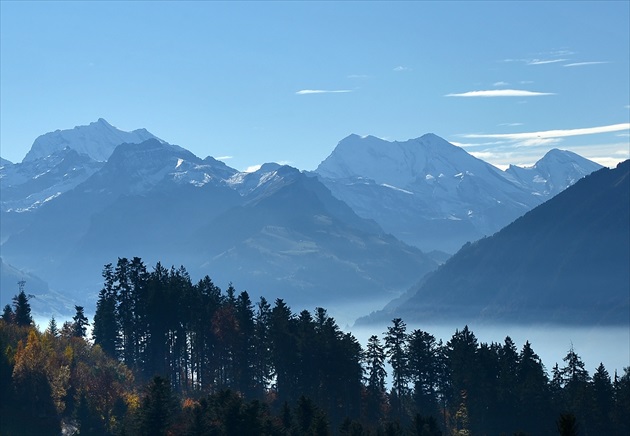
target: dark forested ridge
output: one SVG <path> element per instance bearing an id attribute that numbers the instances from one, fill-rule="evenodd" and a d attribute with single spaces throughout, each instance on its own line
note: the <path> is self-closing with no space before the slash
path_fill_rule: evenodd
<path id="1" fill-rule="evenodd" d="M 630 161 L 625 161 L 613 169 L 604 168 L 591 174 L 490 237 L 466 245 L 435 272 L 409 293 L 410 297 L 401 304 L 370 316 L 362 322 L 400 317 L 413 321 L 440 318 L 465 319 L 520 322 L 541 321 L 568 324 L 611 325 L 630 325 Z"/>
<path id="2" fill-rule="evenodd" d="M 468 326 L 456 331 L 446 344 L 424 330 L 407 331 L 405 321 L 396 317 L 381 337 L 374 335 L 363 348 L 352 334 L 343 332 L 323 308 L 295 313 L 281 300 L 252 302 L 246 291 L 238 292 L 231 286 L 222 292 L 208 276 L 194 284 L 183 267 L 167 269 L 159 263 L 149 271 L 140 258 L 124 259 L 105 266 L 91 334 L 83 306 L 77 306 L 74 318 L 59 327 L 53 317 L 44 333 L 33 327 L 28 296 L 21 290 L 4 309 L 0 323 L 0 385 L 2 389 L 0 435 L 44 434 L 99 434 L 186 435 L 190 434 L 347 435 L 429 435 L 570 434 L 577 427 L 582 435 L 630 433 L 630 367 L 621 374 L 609 374 L 602 364 L 590 375 L 577 351 L 571 348 L 561 364 L 547 370 L 528 341 L 519 349 L 508 336 L 503 343 L 480 343 Z"/>

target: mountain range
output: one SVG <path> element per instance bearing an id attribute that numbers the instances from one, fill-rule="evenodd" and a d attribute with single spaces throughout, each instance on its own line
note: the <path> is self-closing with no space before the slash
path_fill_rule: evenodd
<path id="1" fill-rule="evenodd" d="M 550 151 L 532 167 L 525 168 L 510 166 L 507 171 L 502 171 L 433 134 L 427 134 L 419 138 L 401 142 L 391 142 L 371 136 L 363 137 L 352 135 L 342 140 L 329 157 L 322 162 L 315 172 L 336 197 L 344 201 L 361 216 L 376 221 L 386 231 L 409 244 L 427 251 L 437 250 L 453 254 L 465 243 L 496 232 L 529 210 L 545 201 L 601 166 L 574 153 L 555 149 Z"/>
<path id="2" fill-rule="evenodd" d="M 269 162 L 253 173 L 242 173 L 209 156 L 203 160 L 182 147 L 167 143 L 143 129 L 123 133 L 100 118 L 96 123 L 40 136 L 21 163 L 2 162 L 0 172 L 2 261 L 22 271 L 44 278 L 52 289 L 91 305 L 100 286 L 102 266 L 121 257 L 141 256 L 149 265 L 158 261 L 168 265 L 184 265 L 195 279 L 207 274 L 222 288 L 232 281 L 237 289 L 247 289 L 253 295 L 285 298 L 290 304 L 308 306 L 345 303 L 356 308 L 360 302 L 373 309 L 399 295 L 446 259 L 444 252 L 453 253 L 463 244 L 491 234 L 600 166 L 568 151 L 552 150 L 532 168 L 511 167 L 503 172 L 432 134 L 413 140 L 392 143 L 372 137 L 351 136 L 341 141 L 330 156 L 312 173 Z M 2 305 L 14 293 L 2 291 Z"/>
<path id="3" fill-rule="evenodd" d="M 630 323 L 630 161 L 624 161 L 614 169 L 603 168 L 586 177 L 515 221 L 494 235 L 466 245 L 434 272 L 429 274 L 402 297 L 376 313 L 359 320 L 358 324 L 389 320 L 393 317 L 401 317 L 409 322 L 464 319 L 477 321 L 501 321 L 515 323 L 542 321 L 549 323 L 602 325 Z"/>

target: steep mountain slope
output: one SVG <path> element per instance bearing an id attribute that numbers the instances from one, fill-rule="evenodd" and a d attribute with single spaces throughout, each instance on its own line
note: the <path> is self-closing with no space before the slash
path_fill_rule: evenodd
<path id="1" fill-rule="evenodd" d="M 4 166 L 0 169 L 1 191 L 1 201 L 0 206 L 3 211 L 9 211 L 24 212 L 41 206 L 44 202 L 49 201 L 64 192 L 68 191 L 84 181 L 102 167 L 103 163 L 95 161 L 86 155 L 69 148 L 65 148 L 54 152 L 45 157 L 23 163 Z"/>
<path id="2" fill-rule="evenodd" d="M 142 128 L 129 133 L 116 129 L 102 119 L 87 126 L 80 126 L 67 130 L 58 130 L 38 137 L 23 162 L 14 164 L 3 160 L 0 169 L 0 210 L 2 223 L 0 241 L 4 242 L 13 234 L 22 230 L 34 218 L 29 214 L 46 203 L 71 190 L 85 181 L 102 167 L 117 145 L 124 143 L 136 143 L 156 137 Z"/>
<path id="3" fill-rule="evenodd" d="M 578 173 L 585 174 L 600 166 L 575 155 L 576 160 L 565 159 L 560 163 L 547 164 L 554 155 L 567 156 L 563 152 L 551 153 L 538 164 L 536 173 L 530 176 L 531 171 L 523 170 L 525 174 L 505 173 L 433 134 L 428 134 L 419 138 L 401 142 L 390 142 L 370 136 L 366 137 L 351 135 L 340 142 L 330 156 L 320 164 L 316 171 L 322 181 L 336 197 L 346 202 L 362 217 L 373 219 L 387 231 L 404 241 L 427 251 L 435 249 L 452 253 L 458 250 L 465 242 L 477 240 L 485 235 L 490 235 L 576 180 Z M 546 192 L 530 180 L 543 174 L 548 185 L 554 187 Z"/>
<path id="4" fill-rule="evenodd" d="M 112 254 L 113 250 L 104 250 L 120 242 L 120 249 L 133 246 L 130 241 L 143 240 L 162 240 L 159 233 L 150 234 L 150 229 L 167 228 L 177 229 L 179 224 L 186 224 L 186 218 L 199 216 L 195 212 L 197 203 L 211 209 L 215 203 L 211 198 L 215 193 L 210 187 L 221 185 L 223 175 L 237 172 L 212 159 L 203 161 L 181 147 L 151 139 L 139 144 L 121 144 L 102 168 L 78 186 L 48 202 L 42 207 L 26 216 L 27 220 L 22 231 L 13 234 L 2 246 L 3 255 L 14 264 L 37 272 L 56 288 L 66 287 L 71 281 L 76 284 L 87 277 L 87 272 L 71 267 L 69 263 L 76 261 L 84 265 L 91 259 L 86 253 L 102 252 Z M 172 206 L 186 206 L 187 198 L 191 203 L 189 216 Z M 201 198 L 188 196 L 191 187 L 198 188 Z M 99 281 L 101 263 L 91 281 Z M 237 193 L 226 187 L 229 196 L 239 197 Z M 172 217 L 178 211 L 182 212 L 183 218 Z M 124 239 L 125 235 L 133 235 L 136 239 Z M 70 275 L 66 267 L 78 271 Z M 218 194 L 223 205 L 225 195 Z M 178 187 L 182 187 L 181 192 L 172 192 Z M 164 204 L 155 198 L 163 198 Z M 135 235 L 131 229 L 137 229 Z"/>
<path id="5" fill-rule="evenodd" d="M 243 185 L 252 187 L 251 180 L 259 180 L 255 188 L 248 191 L 242 206 L 228 210 L 212 221 L 194 237 L 198 243 L 195 250 L 203 254 L 204 262 L 202 267 L 216 272 L 218 277 L 233 280 L 237 286 L 258 290 L 268 297 L 283 298 L 292 303 L 319 305 L 333 301 L 337 303 L 371 299 L 382 300 L 400 293 L 410 279 L 434 269 L 437 265 L 423 253 L 383 233 L 379 226 L 374 223 L 358 217 L 347 205 L 337 199 L 315 178 L 306 175 L 291 167 L 264 166 L 256 173 L 245 175 Z"/>
<path id="6" fill-rule="evenodd" d="M 240 173 L 211 158 L 202 160 L 183 148 L 153 139 L 137 144 L 120 144 L 102 167 L 82 183 L 36 210 L 22 232 L 13 235 L 2 245 L 3 257 L 46 278 L 53 289 L 62 289 L 74 295 L 93 295 L 98 289 L 102 266 L 120 256 L 140 256 L 150 265 L 159 260 L 166 264 L 185 265 L 195 278 L 208 274 L 223 287 L 232 281 L 239 287 L 273 298 L 282 297 L 297 304 L 322 304 L 329 299 L 377 298 L 380 304 L 410 286 L 417 277 L 438 266 L 421 252 L 384 233 L 376 223 L 360 218 L 346 205 L 337 199 L 314 177 L 309 177 L 292 167 L 267 164 L 255 173 Z"/>
<path id="7" fill-rule="evenodd" d="M 149 139 L 159 139 L 145 129 L 139 129 L 129 132 L 122 131 L 109 124 L 106 120 L 101 118 L 87 126 L 79 126 L 65 130 L 58 130 L 39 136 L 34 142 L 30 150 L 25 157 L 23 163 L 45 157 L 57 151 L 69 148 L 86 155 L 96 161 L 106 161 L 117 146 L 123 143 L 139 143 Z"/>
<path id="8" fill-rule="evenodd" d="M 441 320 L 456 319 L 460 321 L 480 320 L 517 322 L 526 321 L 601 324 L 630 324 L 630 161 L 625 161 L 612 170 L 604 168 L 586 177 L 545 203 L 531 211 L 493 236 L 465 246 L 435 272 L 409 293 L 410 297 L 360 322 L 367 322 L 399 315 L 406 320 Z"/>

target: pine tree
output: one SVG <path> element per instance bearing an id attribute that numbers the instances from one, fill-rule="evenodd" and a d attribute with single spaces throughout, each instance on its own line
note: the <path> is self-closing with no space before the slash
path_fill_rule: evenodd
<path id="1" fill-rule="evenodd" d="M 75 310 L 76 312 L 73 318 L 72 328 L 74 337 L 84 338 L 86 337 L 87 327 L 89 324 L 87 317 L 84 314 L 84 307 L 75 305 Z"/>
<path id="2" fill-rule="evenodd" d="M 271 358 L 276 376 L 276 382 L 275 389 L 280 403 L 286 402 L 292 402 L 298 399 L 297 378 L 297 374 L 299 361 L 297 339 L 295 334 L 296 328 L 296 321 L 290 309 L 282 299 L 277 299 L 271 312 L 269 333 L 272 346 L 271 349 Z"/>
<path id="3" fill-rule="evenodd" d="M 466 325 L 462 331 L 457 330 L 450 340 L 447 343 L 447 350 L 448 368 L 451 381 L 451 411 L 454 416 L 462 409 L 462 403 L 466 411 L 466 429 L 476 430 L 478 423 L 476 414 L 477 408 L 476 401 L 480 393 L 478 354 L 477 356 L 478 346 L 477 339 L 473 333 Z"/>
<path id="4" fill-rule="evenodd" d="M 564 402 L 562 404 L 563 408 L 561 410 L 571 413 L 577 419 L 580 426 L 583 426 L 585 422 L 591 420 L 587 417 L 590 411 L 589 385 L 590 377 L 581 358 L 575 351 L 572 344 L 567 354 L 563 359 L 565 366 L 561 368 L 559 374 L 561 378 L 563 389 Z"/>
<path id="5" fill-rule="evenodd" d="M 140 434 L 148 436 L 161 435 L 166 435 L 169 427 L 174 420 L 178 407 L 177 400 L 173 394 L 168 380 L 159 376 L 155 376 L 152 380 L 143 399 L 139 412 L 140 430 Z"/>
<path id="6" fill-rule="evenodd" d="M 368 340 L 364 356 L 364 361 L 366 376 L 366 388 L 367 392 L 366 405 L 366 417 L 374 425 L 382 418 L 385 401 L 385 382 L 387 375 L 385 364 L 386 355 L 384 349 L 376 335 L 372 335 Z"/>
<path id="7" fill-rule="evenodd" d="M 18 294 L 13 297 L 14 309 L 14 322 L 19 326 L 29 326 L 33 324 L 33 320 L 31 316 L 31 308 L 29 302 L 30 297 L 25 294 L 24 288 L 25 282 L 23 281 L 18 282 L 20 290 Z"/>
<path id="8" fill-rule="evenodd" d="M 6 304 L 3 310 L 3 313 L 1 317 L 4 322 L 8 324 L 10 324 L 14 323 L 15 317 L 13 310 L 9 304 Z"/>
<path id="9" fill-rule="evenodd" d="M 425 416 L 437 416 L 438 410 L 437 390 L 438 380 L 440 376 L 439 353 L 438 346 L 434 336 L 421 330 L 415 330 L 409 335 L 408 348 L 409 375 L 414 385 L 414 398 L 417 409 Z"/>
<path id="10" fill-rule="evenodd" d="M 593 402 L 591 422 L 592 431 L 596 434 L 613 434 L 611 423 L 612 417 L 614 396 L 613 387 L 609 374 L 601 362 L 593 375 L 592 382 L 592 398 Z"/>
<path id="11" fill-rule="evenodd" d="M 48 325 L 46 332 L 53 337 L 58 337 L 59 335 L 59 331 L 54 315 L 53 315 Z"/>
<path id="12" fill-rule="evenodd" d="M 392 367 L 392 377 L 393 375 L 392 389 L 395 393 L 398 401 L 394 411 L 400 417 L 402 413 L 402 403 L 407 395 L 408 389 L 407 385 L 408 377 L 407 340 L 406 325 L 399 317 L 392 320 L 393 325 L 389 327 L 385 333 L 385 348 L 388 361 Z"/>
<path id="13" fill-rule="evenodd" d="M 114 358 L 118 358 L 119 340 L 119 330 L 117 312 L 117 296 L 114 287 L 114 280 L 113 265 L 110 263 L 104 266 L 103 272 L 104 284 L 99 294 L 96 306 L 96 310 L 93 321 L 93 331 L 92 333 L 95 345 L 99 345 L 106 354 Z"/>
<path id="14" fill-rule="evenodd" d="M 534 352 L 528 340 L 524 345 L 519 355 L 517 373 L 516 393 L 518 398 L 518 407 L 516 417 L 517 430 L 523 431 L 527 434 L 540 434 L 544 433 L 545 429 L 553 426 L 553 416 L 550 412 L 551 408 L 549 381 L 542 362 L 539 356 Z"/>

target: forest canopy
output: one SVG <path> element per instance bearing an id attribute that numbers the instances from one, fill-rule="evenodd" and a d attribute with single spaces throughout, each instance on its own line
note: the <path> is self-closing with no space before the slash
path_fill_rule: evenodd
<path id="1" fill-rule="evenodd" d="M 59 434 L 62 428 L 68 434 L 367 434 L 414 434 L 419 435 L 474 434 L 574 434 L 630 434 L 630 372 L 610 375 L 602 363 L 591 376 L 574 348 L 569 350 L 562 364 L 547 370 L 529 342 L 519 347 L 507 336 L 503 343 L 480 343 L 467 325 L 444 343 L 420 328 L 409 332 L 403 319 L 395 318 L 381 337 L 373 335 L 364 348 L 352 334 L 343 332 L 323 307 L 294 313 L 281 298 L 271 304 L 262 297 L 254 304 L 246 291 L 238 292 L 230 285 L 224 292 L 207 276 L 193 284 L 184 267 L 167 269 L 158 262 L 150 271 L 138 257 L 105 265 L 90 338 L 89 323 L 82 306 L 75 306 L 75 317 L 59 327 L 53 317 L 43 333 L 33 326 L 28 297 L 22 288 L 4 309 L 0 323 L 1 434 Z"/>

